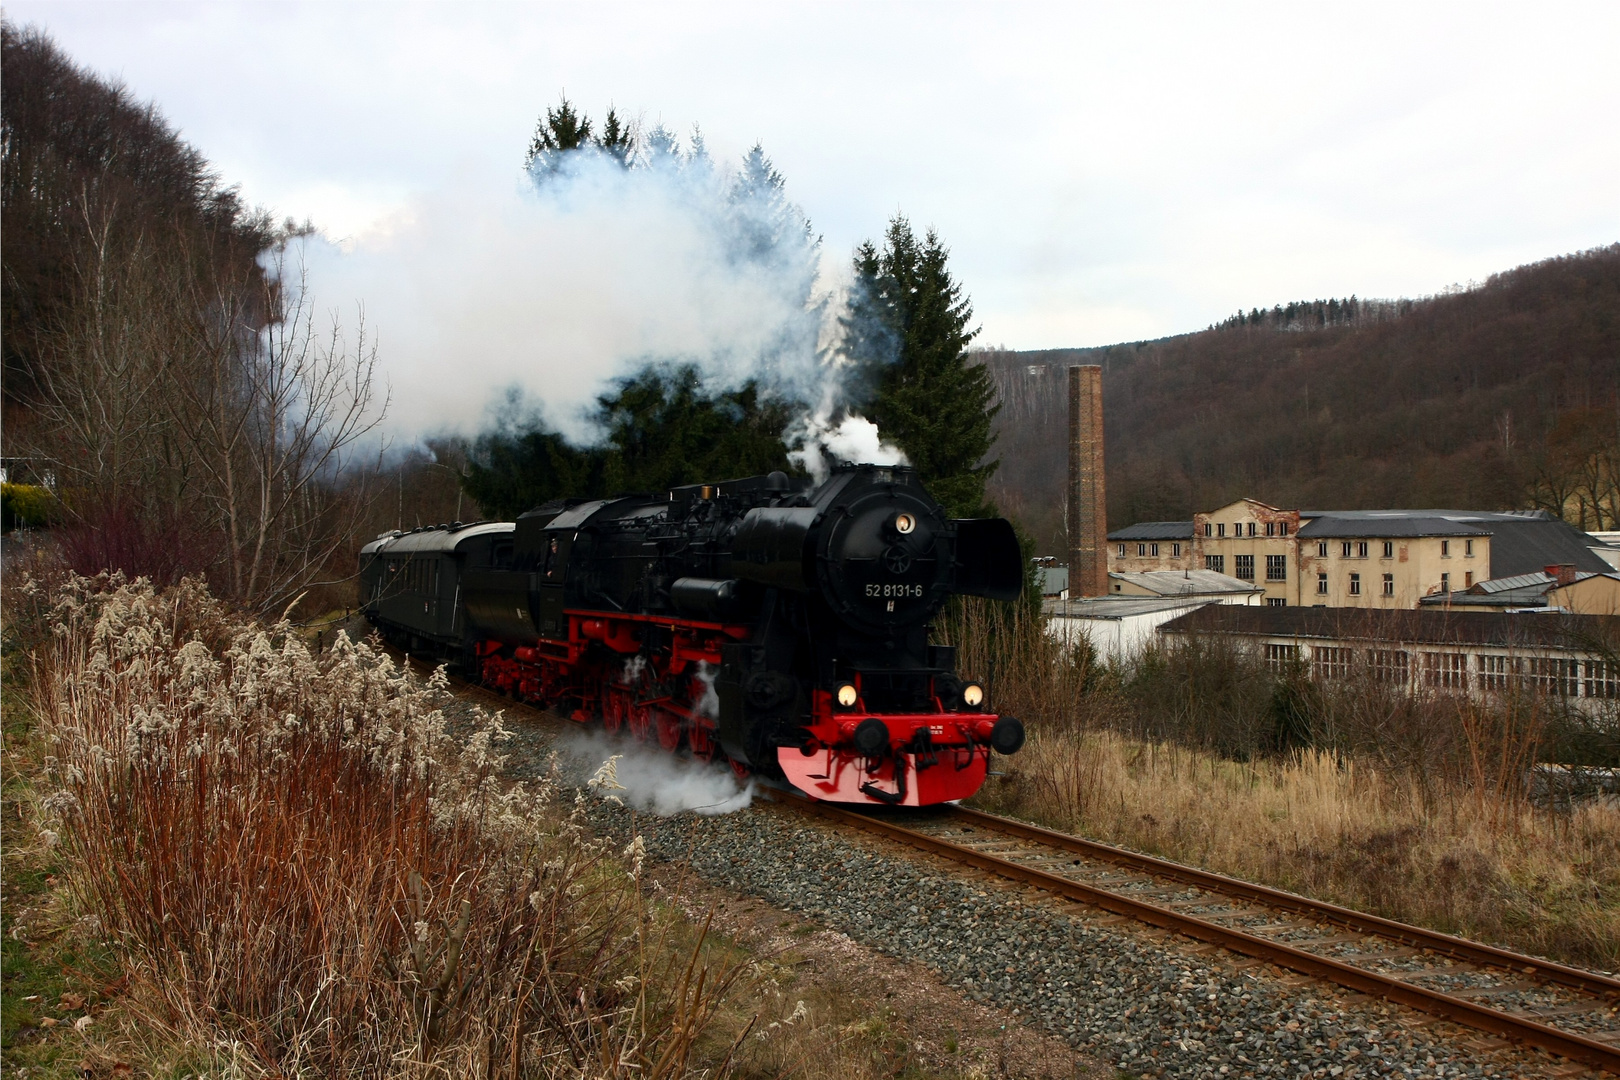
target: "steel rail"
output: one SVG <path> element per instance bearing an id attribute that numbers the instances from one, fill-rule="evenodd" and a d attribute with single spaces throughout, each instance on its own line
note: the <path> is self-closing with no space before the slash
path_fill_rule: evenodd
<path id="1" fill-rule="evenodd" d="M 890 837 L 919 849 L 1152 925 L 1376 997 L 1382 998 L 1620 1075 L 1620 1049 L 1592 1038 L 1490 1008 L 1470 1001 L 1163 907 L 983 852 L 900 825 L 884 818 L 805 799 L 792 799 L 787 805 L 867 831 Z M 1271 892 L 1287 899 L 1294 911 L 1316 913 L 1315 902 L 1238 881 L 1257 900 Z M 1510 958 L 1518 971 L 1549 963 L 1479 945 L 1494 956 Z M 963 819 L 1000 829 L 1007 820 L 969 810 Z M 1415 942 L 1433 933 L 1386 920 L 1377 921 L 1400 929 Z M 1017 823 L 1007 823 L 1035 831 L 1028 836 L 1049 843 L 1059 835 Z M 1209 874 L 1201 883 L 1212 891 L 1225 892 L 1218 884 L 1233 880 Z M 1324 922 L 1328 912 L 1357 913 L 1324 905 Z M 1607 987 L 1620 988 L 1614 981 L 1592 976 Z M 1371 930 L 1380 937 L 1390 936 L 1382 930 Z M 1184 873 L 1190 868 L 1166 865 Z M 1451 943 L 1448 935 L 1434 935 Z M 1491 960 L 1494 967 L 1505 961 Z"/>
<path id="2" fill-rule="evenodd" d="M 949 816 L 983 827 L 1028 839 L 1226 895 L 1309 916 L 1315 919 L 1485 966 L 1505 968 L 1600 997 L 1620 998 L 1620 979 L 1521 954 L 1249 882 L 964 807 L 954 807 Z"/>

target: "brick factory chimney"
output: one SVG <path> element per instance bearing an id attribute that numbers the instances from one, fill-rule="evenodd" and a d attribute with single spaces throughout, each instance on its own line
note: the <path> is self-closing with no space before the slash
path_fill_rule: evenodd
<path id="1" fill-rule="evenodd" d="M 1069 367 L 1069 492 L 1067 522 L 1069 541 L 1069 587 L 1071 596 L 1102 596 L 1108 593 L 1106 549 L 1106 513 L 1101 366 L 1086 365 Z"/>

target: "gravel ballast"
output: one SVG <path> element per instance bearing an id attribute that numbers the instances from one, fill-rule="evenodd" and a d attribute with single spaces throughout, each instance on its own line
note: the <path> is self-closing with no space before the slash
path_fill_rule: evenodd
<path id="1" fill-rule="evenodd" d="M 1009 1012 L 1132 1075 L 1174 1077 L 1568 1077 L 1582 1071 L 1538 1051 L 1506 1046 L 1477 1032 L 1353 994 L 1075 903 L 846 831 L 765 801 L 722 816 L 635 814 L 617 801 L 596 799 L 589 813 L 597 830 L 623 843 L 635 829 L 653 859 L 684 864 L 704 880 L 806 917 L 889 956 L 925 964 L 965 997 Z M 516 780 L 538 775 L 549 762 L 558 727 L 511 716 L 507 774 Z"/>
<path id="2" fill-rule="evenodd" d="M 1510 1077 L 1565 1074 L 1560 1062 L 1535 1052 L 1478 1050 L 1464 1044 L 1478 1034 L 1374 1002 L 1348 1003 L 1323 984 L 1277 974 L 1253 961 L 1215 957 L 1214 950 L 1024 888 L 943 869 L 933 860 L 876 847 L 881 842 L 842 834 L 825 823 L 806 821 L 785 808 L 757 805 L 720 817 L 634 815 L 651 856 L 682 863 L 705 879 L 814 919 L 884 953 L 925 963 L 969 998 L 1002 1007 L 1131 1073 L 1172 1077 L 1315 1076 Z M 598 828 L 622 840 L 632 828 L 629 810 L 604 803 L 591 812 Z"/>

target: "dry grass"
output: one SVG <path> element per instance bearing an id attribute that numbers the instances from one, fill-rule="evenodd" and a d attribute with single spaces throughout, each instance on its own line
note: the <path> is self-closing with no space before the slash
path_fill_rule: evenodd
<path id="1" fill-rule="evenodd" d="M 509 788 L 496 781 L 502 732 L 496 719 L 462 746 L 445 735 L 442 686 L 398 670 L 387 657 L 346 639 L 313 656 L 285 623 L 267 627 L 239 621 L 192 582 L 158 594 L 147 583 L 71 577 L 55 589 L 15 580 L 7 597 L 8 633 L 32 653 L 31 698 L 47 757 L 46 822 L 59 837 L 70 900 L 93 919 L 123 970 L 130 1012 L 207 1061 L 224 1056 L 244 1075 L 685 1076 L 702 1065 L 725 1072 L 724 1056 L 699 1063 L 693 1052 L 742 970 L 736 963 L 712 964 L 702 936 L 654 909 L 640 886 L 640 848 L 611 853 L 587 835 L 579 807 L 558 806 L 553 788 Z"/>
<path id="2" fill-rule="evenodd" d="M 1371 912 L 1600 969 L 1620 970 L 1620 807 L 1590 804 L 1563 811 L 1537 808 L 1523 796 L 1523 768 L 1546 750 L 1560 721 L 1532 701 L 1486 706 L 1451 699 L 1415 697 L 1357 681 L 1338 688 L 1313 687 L 1296 672 L 1275 673 L 1229 644 L 1203 642 L 1150 655 L 1132 669 L 1106 670 L 1065 652 L 1013 612 L 983 606 L 958 613 L 951 627 L 970 671 L 993 673 L 997 706 L 1026 719 L 1030 743 L 976 799 L 990 809 Z"/>

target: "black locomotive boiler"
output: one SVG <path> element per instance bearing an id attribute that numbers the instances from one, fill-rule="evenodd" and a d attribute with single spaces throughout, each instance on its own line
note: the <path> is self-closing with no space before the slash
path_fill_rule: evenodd
<path id="1" fill-rule="evenodd" d="M 532 702 L 561 707 L 574 718 L 710 760 L 723 755 L 738 772 L 780 777 L 813 798 L 837 802 L 917 806 L 965 798 L 982 786 L 992 750 L 1010 755 L 1024 744 L 1022 724 L 991 712 L 982 684 L 958 676 L 954 648 L 929 643 L 929 624 L 952 593 L 1011 600 L 1021 593 L 1022 565 L 1014 530 L 1005 519 L 950 520 L 908 466 L 843 465 L 817 486 L 782 473 L 605 500 L 552 502 L 507 523 L 458 524 L 385 534 L 362 549 L 360 572 L 363 611 L 385 638 L 412 652 L 446 658 L 486 684 Z"/>

